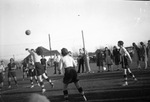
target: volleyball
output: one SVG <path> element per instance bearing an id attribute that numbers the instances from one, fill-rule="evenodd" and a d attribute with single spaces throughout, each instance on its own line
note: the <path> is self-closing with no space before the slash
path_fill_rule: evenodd
<path id="1" fill-rule="evenodd" d="M 25 33 L 26 35 L 30 35 L 31 33 L 31 31 L 30 30 L 26 30 Z"/>

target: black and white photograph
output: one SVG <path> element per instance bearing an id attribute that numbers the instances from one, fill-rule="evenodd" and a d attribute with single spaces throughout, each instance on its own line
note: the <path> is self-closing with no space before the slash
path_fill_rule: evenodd
<path id="1" fill-rule="evenodd" d="M 150 0 L 0 0 L 0 102 L 149 102 L 150 100 Z"/>

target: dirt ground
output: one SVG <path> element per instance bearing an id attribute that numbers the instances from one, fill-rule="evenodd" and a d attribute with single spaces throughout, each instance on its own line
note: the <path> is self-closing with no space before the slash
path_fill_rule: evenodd
<path id="1" fill-rule="evenodd" d="M 79 75 L 80 83 L 83 88 L 85 92 L 85 94 L 88 100 L 88 102 L 149 102 L 150 100 L 150 68 L 146 70 L 144 69 L 139 70 L 135 67 L 131 66 L 131 68 L 138 80 L 137 82 L 133 81 L 133 80 L 129 75 L 128 77 L 129 85 L 124 87 L 122 85 L 123 81 L 123 77 L 122 70 L 118 71 L 117 72 L 115 67 L 114 66 L 114 71 L 97 73 L 97 68 L 95 63 L 91 63 L 90 65 L 93 73 L 80 73 Z M 0 95 L 0 102 L 28 102 L 28 97 L 33 93 L 37 93 L 41 94 L 41 89 L 37 84 L 34 88 L 30 88 L 30 81 L 27 77 L 23 82 L 22 77 L 22 71 L 18 69 L 17 73 L 18 81 L 19 86 L 17 88 L 12 80 L 12 88 L 8 89 L 7 81 L 7 77 L 6 76 L 5 84 L 4 88 L 1 90 Z M 45 94 L 46 97 L 52 102 L 62 102 L 64 101 L 63 97 L 62 86 L 62 81 L 63 75 L 53 74 L 53 68 L 49 68 L 48 70 L 48 74 L 54 83 L 55 87 L 52 89 L 49 84 L 45 80 L 45 86 L 47 90 Z M 68 88 L 69 96 L 69 101 L 72 102 L 82 102 L 83 100 L 81 96 L 78 92 L 76 88 L 73 83 L 71 84 L 70 84 Z"/>

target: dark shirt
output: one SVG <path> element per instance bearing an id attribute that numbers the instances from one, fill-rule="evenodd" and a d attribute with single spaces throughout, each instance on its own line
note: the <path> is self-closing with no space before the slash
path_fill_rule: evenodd
<path id="1" fill-rule="evenodd" d="M 41 64 L 44 65 L 46 65 L 46 59 L 44 58 L 41 59 Z"/>
<path id="2" fill-rule="evenodd" d="M 12 69 L 17 65 L 14 63 L 9 63 L 8 66 L 8 71 L 14 71 L 16 69 Z"/>

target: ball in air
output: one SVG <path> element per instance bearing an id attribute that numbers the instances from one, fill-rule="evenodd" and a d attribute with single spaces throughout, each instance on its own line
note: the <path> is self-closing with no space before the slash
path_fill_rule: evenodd
<path id="1" fill-rule="evenodd" d="M 25 33 L 26 35 L 30 35 L 31 33 L 31 31 L 30 30 L 26 30 Z"/>

